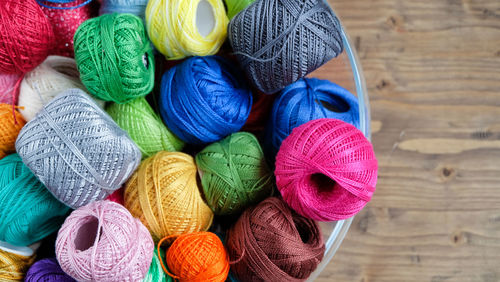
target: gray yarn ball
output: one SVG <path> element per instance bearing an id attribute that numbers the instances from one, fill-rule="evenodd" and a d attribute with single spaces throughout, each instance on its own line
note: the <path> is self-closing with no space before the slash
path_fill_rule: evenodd
<path id="1" fill-rule="evenodd" d="M 116 190 L 130 177 L 140 163 L 141 154 L 138 148 L 130 138 L 86 93 L 79 89 L 70 89 L 60 94 L 50 102 L 38 113 L 36 117 L 25 125 L 21 131 L 16 142 L 16 149 L 23 161 L 56 198 L 72 208 L 78 208 L 91 202 L 103 199 Z"/>
<path id="2" fill-rule="evenodd" d="M 99 15 L 107 14 L 112 13 L 127 13 L 135 15 L 139 17 L 144 20 L 146 7 L 148 3 L 148 0 L 103 0 L 100 8 Z"/>
<path id="3" fill-rule="evenodd" d="M 323 0 L 267 0 L 265 1 L 256 1 L 234 17 L 229 24 L 228 31 L 230 43 L 241 65 L 245 70 L 248 77 L 257 88 L 266 93 L 274 93 L 312 72 L 331 59 L 338 56 L 343 50 L 343 43 L 341 33 L 341 24 L 327 3 Z"/>

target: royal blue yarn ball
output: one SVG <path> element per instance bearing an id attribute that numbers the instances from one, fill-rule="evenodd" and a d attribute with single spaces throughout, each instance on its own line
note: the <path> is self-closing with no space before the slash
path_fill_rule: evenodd
<path id="1" fill-rule="evenodd" d="M 248 117 L 252 106 L 252 94 L 242 77 L 241 72 L 224 59 L 217 56 L 192 57 L 168 70 L 163 76 L 161 84 L 160 97 L 160 113 L 167 126 L 174 134 L 187 143 L 200 145 L 217 141 L 241 129 Z"/>
<path id="2" fill-rule="evenodd" d="M 272 158 L 276 155 L 283 140 L 291 133 L 293 129 L 312 120 L 323 118 L 331 118 L 338 119 L 351 124 L 359 128 L 359 108 L 356 96 L 340 86 L 327 80 L 322 80 L 314 78 L 303 78 L 288 86 L 279 93 L 277 98 L 274 103 L 271 113 L 271 117 L 266 129 L 265 148 Z"/>

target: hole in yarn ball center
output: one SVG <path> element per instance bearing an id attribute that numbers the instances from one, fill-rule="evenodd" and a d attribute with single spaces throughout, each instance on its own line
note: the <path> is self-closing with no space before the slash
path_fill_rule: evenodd
<path id="1" fill-rule="evenodd" d="M 297 218 L 294 218 L 294 223 L 296 227 L 301 239 L 304 244 L 307 244 L 311 238 L 310 234 L 311 236 L 310 230 L 307 229 L 311 226 L 305 225 L 303 220 L 297 220 Z"/>
<path id="2" fill-rule="evenodd" d="M 89 221 L 82 225 L 78 231 L 74 241 L 75 247 L 76 250 L 83 251 L 87 250 L 94 245 L 97 235 L 99 231 L 98 228 L 99 222 L 96 217 L 91 217 Z"/>
<path id="3" fill-rule="evenodd" d="M 199 34 L 204 37 L 208 36 L 213 29 L 215 25 L 215 19 L 214 12 L 212 6 L 205 0 L 203 0 L 198 3 L 196 14 L 196 24 Z"/>
<path id="4" fill-rule="evenodd" d="M 327 176 L 323 174 L 319 173 L 315 173 L 310 176 L 310 180 L 313 186 L 313 187 L 317 188 L 317 193 L 321 195 L 322 194 L 329 194 L 333 192 L 336 184 L 336 182 Z"/>
<path id="5" fill-rule="evenodd" d="M 149 69 L 149 60 L 148 60 L 149 58 L 148 53 L 145 53 L 142 57 L 142 61 L 146 69 Z"/>
<path id="6" fill-rule="evenodd" d="M 344 101 L 339 100 L 334 102 L 334 103 L 322 100 L 315 100 L 316 103 L 322 106 L 327 110 L 338 113 L 344 113 L 350 110 L 350 106 Z"/>

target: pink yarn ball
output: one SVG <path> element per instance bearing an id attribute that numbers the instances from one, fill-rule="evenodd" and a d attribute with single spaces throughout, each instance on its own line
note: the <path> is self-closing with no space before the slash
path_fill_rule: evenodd
<path id="1" fill-rule="evenodd" d="M 0 74 L 0 103 L 11 104 L 17 104 L 18 96 L 18 88 L 20 84 L 21 80 L 21 74 Z M 14 102 L 13 100 L 14 97 Z"/>
<path id="2" fill-rule="evenodd" d="M 56 243 L 56 253 L 57 259 L 63 271 L 78 281 L 141 281 L 148 271 L 153 256 L 154 244 L 150 233 L 140 221 L 132 216 L 129 211 L 119 204 L 108 201 L 98 201 L 79 208 L 72 212 L 59 231 Z"/>
<path id="3" fill-rule="evenodd" d="M 289 136 L 284 140 L 276 157 L 276 168 L 275 172 L 278 189 L 289 206 L 303 216 L 320 221 L 329 221 L 346 219 L 355 215 L 369 202 L 375 190 L 377 179 L 378 164 L 371 143 L 356 127 L 342 121 L 334 119 L 317 119 L 295 128 Z"/>

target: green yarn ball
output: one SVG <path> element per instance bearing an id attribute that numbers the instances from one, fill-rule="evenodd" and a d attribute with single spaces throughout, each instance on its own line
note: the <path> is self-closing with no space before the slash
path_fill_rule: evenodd
<path id="1" fill-rule="evenodd" d="M 80 25 L 74 36 L 74 44 L 75 58 L 82 82 L 90 93 L 102 100 L 120 103 L 125 103 L 139 97 L 143 97 L 152 91 L 154 84 L 154 59 L 150 42 L 147 38 L 142 20 L 136 16 L 129 14 L 115 14 L 107 14 L 87 20 Z"/>
<path id="2" fill-rule="evenodd" d="M 225 0 L 227 8 L 227 14 L 229 19 L 231 19 L 235 16 L 241 11 L 243 10 L 255 1 L 256 0 Z"/>
<path id="3" fill-rule="evenodd" d="M 222 215 L 228 215 L 240 213 L 248 206 L 259 202 L 270 195 L 273 190 L 273 174 L 265 161 L 264 155 L 260 145 L 254 135 L 244 132 L 238 132 L 208 146 L 196 155 L 196 161 L 200 174 L 204 194 L 207 202 L 215 214 Z"/>
<path id="4" fill-rule="evenodd" d="M 121 128 L 127 132 L 141 150 L 144 159 L 160 151 L 178 151 L 182 150 L 184 143 L 171 132 L 164 124 L 159 116 L 153 110 L 145 98 L 142 97 L 125 104 L 118 104 L 114 103 L 108 107 L 106 111 Z"/>
<path id="5" fill-rule="evenodd" d="M 12 154 L 0 160 L 0 240 L 19 246 L 27 246 L 40 240 L 58 230 L 65 218 L 69 208 L 57 200 L 36 177 L 22 161 L 18 154 Z"/>
<path id="6" fill-rule="evenodd" d="M 160 261 L 161 258 L 163 261 L 164 266 L 167 267 L 166 261 L 162 259 L 165 257 L 165 252 L 164 250 L 160 248 L 161 257 L 159 259 L 158 254 L 158 250 L 156 246 L 155 245 L 154 252 L 152 262 L 150 266 L 149 270 L 145 277 L 144 276 L 143 282 L 174 282 L 173 278 L 166 274 L 162 268 Z"/>

